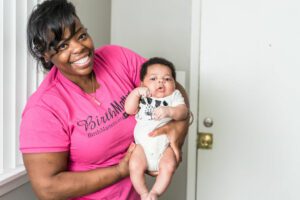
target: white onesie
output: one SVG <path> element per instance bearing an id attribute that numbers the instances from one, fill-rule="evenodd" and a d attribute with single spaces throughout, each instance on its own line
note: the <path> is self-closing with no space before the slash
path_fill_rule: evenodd
<path id="1" fill-rule="evenodd" d="M 152 113 L 154 109 L 160 106 L 170 106 L 174 107 L 181 104 L 184 104 L 184 99 L 179 91 L 180 90 L 175 90 L 171 95 L 163 98 L 158 98 L 150 97 L 142 98 L 139 105 L 140 107 L 139 111 L 135 117 L 137 121 L 134 131 L 134 136 L 136 144 L 140 144 L 143 148 L 145 153 L 148 165 L 148 171 L 158 171 L 159 163 L 161 157 L 166 148 L 169 146 L 169 140 L 165 134 L 154 137 L 147 136 L 149 133 L 155 129 L 165 124 L 173 119 L 170 118 L 166 118 L 159 120 L 154 120 L 152 117 Z"/>

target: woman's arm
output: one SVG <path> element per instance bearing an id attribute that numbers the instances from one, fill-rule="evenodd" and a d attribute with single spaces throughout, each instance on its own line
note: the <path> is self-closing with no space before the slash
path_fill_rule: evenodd
<path id="1" fill-rule="evenodd" d="M 120 180 L 129 175 L 128 164 L 129 159 L 135 145 L 130 146 L 126 155 L 118 165 L 110 167 L 80 172 L 73 172 L 67 171 L 68 161 L 68 152 L 46 153 L 27 153 L 23 154 L 23 159 L 33 188 L 39 199 L 44 200 L 64 200 L 72 197 L 76 197 L 95 192 Z"/>

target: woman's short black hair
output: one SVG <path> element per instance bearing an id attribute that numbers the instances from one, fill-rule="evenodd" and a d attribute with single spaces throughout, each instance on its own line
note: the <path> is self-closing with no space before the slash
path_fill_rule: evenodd
<path id="1" fill-rule="evenodd" d="M 51 69 L 53 65 L 50 61 L 46 61 L 43 57 L 46 51 L 53 50 L 56 54 L 56 46 L 62 39 L 65 29 L 70 29 L 71 34 L 75 34 L 76 19 L 79 20 L 74 5 L 66 0 L 47 0 L 42 3 L 37 5 L 37 6 L 32 12 L 29 18 L 27 26 L 27 43 L 29 51 L 32 55 L 37 61 L 42 63 L 43 68 L 47 71 Z"/>
<path id="2" fill-rule="evenodd" d="M 151 58 L 142 64 L 141 70 L 140 73 L 140 80 L 143 81 L 146 75 L 148 67 L 155 64 L 160 64 L 166 66 L 171 70 L 172 76 L 174 79 L 175 81 L 176 79 L 176 75 L 175 68 L 172 62 L 169 61 L 163 58 L 159 57 L 154 57 L 152 58 Z"/>

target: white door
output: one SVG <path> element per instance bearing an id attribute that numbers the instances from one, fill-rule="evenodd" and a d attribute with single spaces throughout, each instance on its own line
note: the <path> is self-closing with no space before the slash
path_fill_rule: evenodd
<path id="1" fill-rule="evenodd" d="M 300 194 L 300 0 L 201 0 L 201 10 L 199 100 L 198 132 L 211 132 L 214 138 L 212 150 L 197 149 L 197 179 L 196 196 L 197 200 L 300 200 Z M 214 124 L 209 128 L 204 126 L 203 121 L 206 117 L 212 117 Z"/>

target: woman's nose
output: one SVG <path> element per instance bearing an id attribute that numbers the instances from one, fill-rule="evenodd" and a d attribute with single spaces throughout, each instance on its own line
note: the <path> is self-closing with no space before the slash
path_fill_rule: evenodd
<path id="1" fill-rule="evenodd" d="M 72 49 L 71 47 L 72 51 L 72 53 L 75 54 L 81 53 L 84 47 L 83 46 L 80 42 L 76 41 L 72 41 L 71 45 Z"/>

